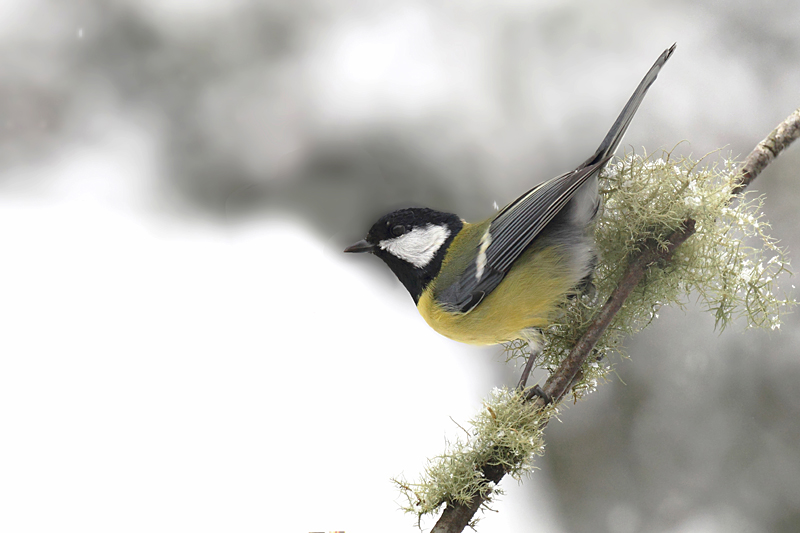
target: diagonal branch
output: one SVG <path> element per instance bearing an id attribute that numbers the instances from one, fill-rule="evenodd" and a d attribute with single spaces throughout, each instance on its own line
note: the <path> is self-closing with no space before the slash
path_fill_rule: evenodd
<path id="1" fill-rule="evenodd" d="M 740 194 L 781 152 L 800 136 L 800 108 L 798 108 L 771 132 L 765 139 L 760 142 L 746 158 L 740 169 L 739 185 L 733 190 L 731 194 Z"/>
<path id="2" fill-rule="evenodd" d="M 591 353 L 594 347 L 630 294 L 635 289 L 650 266 L 657 261 L 670 260 L 675 249 L 695 233 L 695 221 L 689 217 L 683 222 L 681 227 L 670 236 L 665 247 L 660 247 L 654 242 L 649 244 L 632 260 L 620 282 L 577 343 L 555 372 L 548 378 L 543 388 L 555 401 L 559 401 L 570 389 L 584 363 Z"/>
<path id="3" fill-rule="evenodd" d="M 583 365 L 590 356 L 595 345 L 651 265 L 658 261 L 669 261 L 675 249 L 695 233 L 695 221 L 688 217 L 677 231 L 672 234 L 665 245 L 660 246 L 656 243 L 647 244 L 631 261 L 622 279 L 570 353 L 547 380 L 542 389 L 558 403 L 571 388 Z M 800 136 L 800 108 L 798 108 L 757 145 L 744 161 L 739 170 L 740 175 L 732 193 L 741 194 L 752 181 L 787 147 Z M 460 533 L 471 521 L 475 513 L 486 501 L 477 494 L 468 504 L 448 504 L 430 533 Z M 481 468 L 487 480 L 498 483 L 505 473 L 496 465 L 482 465 Z M 543 405 L 543 399 L 537 398 L 538 403 Z"/>

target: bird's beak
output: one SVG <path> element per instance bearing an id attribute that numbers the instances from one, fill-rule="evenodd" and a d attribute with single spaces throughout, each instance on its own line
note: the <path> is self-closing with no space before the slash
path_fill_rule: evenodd
<path id="1" fill-rule="evenodd" d="M 370 252 L 374 251 L 375 246 L 372 244 L 365 240 L 361 240 L 349 247 L 344 250 L 345 253 L 361 253 Z"/>

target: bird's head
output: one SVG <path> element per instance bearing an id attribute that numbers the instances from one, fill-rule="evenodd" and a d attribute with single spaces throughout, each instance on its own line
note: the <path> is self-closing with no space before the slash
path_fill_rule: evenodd
<path id="1" fill-rule="evenodd" d="M 425 208 L 408 208 L 389 213 L 378 220 L 370 229 L 366 238 L 345 249 L 349 253 L 373 253 L 386 263 L 411 294 L 416 304 L 427 286 L 440 270 L 445 253 L 455 236 L 463 228 L 463 221 L 456 215 Z"/>

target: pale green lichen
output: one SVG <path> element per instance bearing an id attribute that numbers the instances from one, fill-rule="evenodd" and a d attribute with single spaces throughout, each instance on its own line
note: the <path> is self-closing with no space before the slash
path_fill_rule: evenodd
<path id="1" fill-rule="evenodd" d="M 650 266 L 644 278 L 628 298 L 595 348 L 595 355 L 589 362 L 605 361 L 612 352 L 621 353 L 622 338 L 640 330 L 656 319 L 659 308 L 665 305 L 685 306 L 693 297 L 703 307 L 714 314 L 716 327 L 720 332 L 736 319 L 743 318 L 748 327 L 779 329 L 781 312 L 794 301 L 777 295 L 776 277 L 790 273 L 787 255 L 766 232 L 770 227 L 761 214 L 763 198 L 750 194 L 730 195 L 737 181 L 737 164 L 730 160 L 700 167 L 700 162 L 685 158 L 674 159 L 665 151 L 660 157 L 631 154 L 608 165 L 600 181 L 604 207 L 595 229 L 595 240 L 601 258 L 594 276 L 595 296 L 591 298 L 584 296 L 565 301 L 563 314 L 556 323 L 541 333 L 541 353 L 536 354 L 538 365 L 552 372 L 567 355 L 600 307 L 618 284 L 633 256 L 648 242 L 655 242 L 662 246 L 688 217 L 695 221 L 696 232 L 675 250 L 671 259 Z M 573 390 L 577 398 L 589 390 L 613 368 L 610 364 L 588 365 Z M 526 356 L 531 352 L 524 343 L 516 342 L 506 346 L 508 358 Z"/>
<path id="2" fill-rule="evenodd" d="M 653 264 L 597 344 L 572 390 L 576 400 L 590 391 L 614 369 L 606 357 L 613 352 L 621 353 L 622 338 L 643 328 L 654 320 L 661 305 L 686 305 L 695 294 L 700 304 L 715 315 L 716 327 L 721 331 L 737 318 L 744 317 L 749 327 L 779 328 L 781 308 L 795 302 L 776 296 L 775 278 L 789 272 L 786 254 L 766 232 L 769 227 L 761 215 L 762 199 L 749 194 L 732 197 L 731 192 L 737 180 L 736 164 L 732 161 L 702 166 L 688 158 L 673 159 L 666 151 L 657 158 L 631 154 L 608 165 L 599 183 L 604 207 L 594 230 L 600 259 L 594 278 L 595 294 L 565 299 L 563 315 L 552 326 L 541 332 L 541 350 L 535 354 L 537 366 L 553 371 L 573 347 L 597 311 L 618 284 L 631 258 L 648 243 L 655 242 L 662 246 L 688 217 L 696 221 L 696 233 L 675 250 L 671 260 Z M 395 479 L 409 503 L 402 508 L 420 517 L 437 512 L 445 502 L 466 503 L 477 493 L 488 500 L 499 491 L 482 476 L 480 465 L 501 465 L 507 473 L 517 478 L 533 469 L 533 456 L 542 453 L 541 429 L 555 409 L 536 410 L 523 402 L 519 392 L 496 388 L 463 437 L 451 442 L 443 455 L 431 460 L 418 484 Z M 508 359 L 529 356 L 530 350 L 523 340 L 506 345 Z"/>
<path id="3" fill-rule="evenodd" d="M 436 512 L 443 503 L 467 503 L 478 493 L 488 504 L 493 495 L 502 493 L 493 483 L 485 478 L 480 465 L 499 465 L 507 475 L 517 478 L 533 469 L 533 458 L 543 452 L 542 432 L 545 422 L 553 415 L 554 407 L 536 409 L 523 401 L 523 393 L 517 390 L 495 388 L 488 399 L 484 400 L 484 408 L 470 423 L 471 430 L 465 429 L 449 442 L 444 453 L 430 461 L 418 483 L 411 483 L 403 479 L 394 479 L 408 502 L 401 507 L 406 511 L 420 516 Z"/>
<path id="4" fill-rule="evenodd" d="M 731 198 L 731 192 L 737 182 L 737 165 L 728 159 L 722 166 L 712 165 L 698 168 L 699 163 L 686 158 L 675 161 L 666 153 L 656 159 L 632 155 L 609 167 L 602 182 L 605 208 L 596 231 L 597 244 L 603 259 L 597 274 L 597 284 L 604 284 L 604 293 L 611 293 L 627 263 L 627 258 L 649 238 L 663 243 L 688 216 L 696 220 L 696 233 L 676 250 L 671 261 L 651 268 L 636 292 L 625 303 L 632 311 L 618 313 L 616 325 L 633 332 L 654 318 L 654 313 L 660 305 L 685 304 L 694 293 L 702 305 L 714 313 L 717 327 L 722 330 L 738 317 L 745 318 L 749 327 L 776 327 L 780 322 L 780 308 L 789 301 L 775 295 L 775 280 L 780 274 L 789 272 L 786 254 L 766 232 L 770 225 L 763 220 L 762 198 L 748 193 Z"/>

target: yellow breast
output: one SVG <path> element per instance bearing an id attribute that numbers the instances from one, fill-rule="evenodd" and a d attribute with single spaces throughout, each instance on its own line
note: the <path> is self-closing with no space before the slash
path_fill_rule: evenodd
<path id="1" fill-rule="evenodd" d="M 576 282 L 567 263 L 566 256 L 558 248 L 550 247 L 543 250 L 533 247 L 522 254 L 516 261 L 500 285 L 469 313 L 455 313 L 447 311 L 435 301 L 435 281 L 428 286 L 421 296 L 417 306 L 420 313 L 429 325 L 439 333 L 456 341 L 477 345 L 489 345 L 510 341 L 524 336 L 524 330 L 537 327 L 544 327 L 551 323 L 565 294 L 573 288 Z"/>

